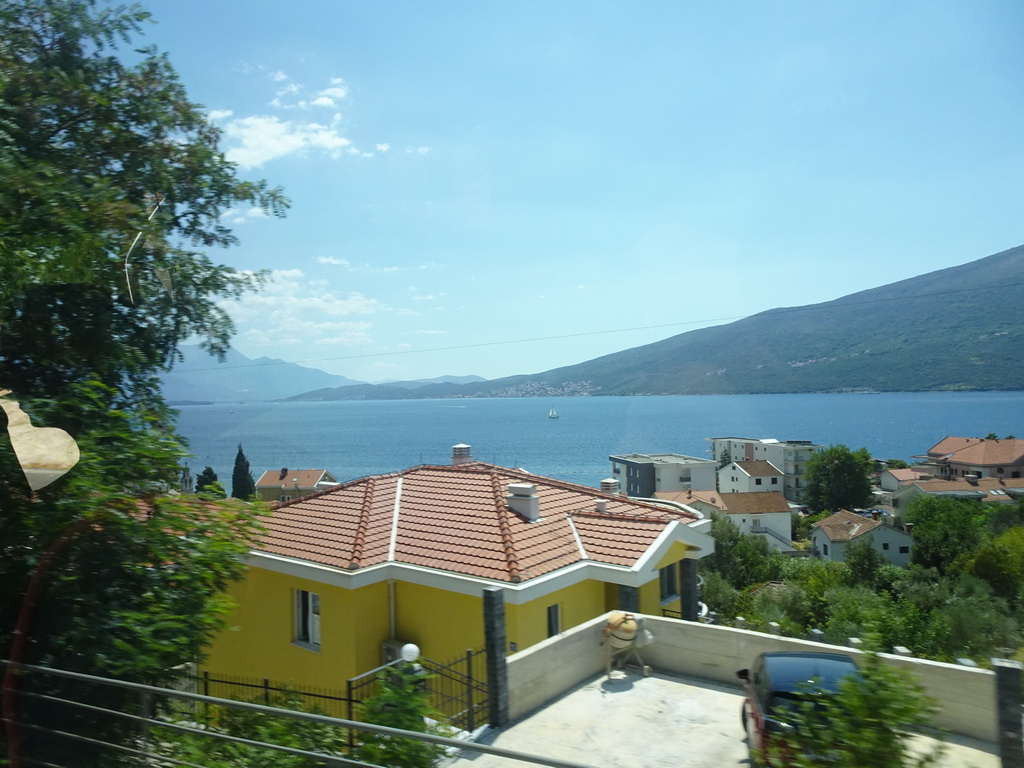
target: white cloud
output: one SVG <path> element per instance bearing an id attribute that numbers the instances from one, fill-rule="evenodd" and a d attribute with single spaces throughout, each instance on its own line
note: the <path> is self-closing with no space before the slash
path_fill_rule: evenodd
<path id="1" fill-rule="evenodd" d="M 245 209 L 235 207 L 226 211 L 222 217 L 227 223 L 237 225 L 247 223 L 255 219 L 260 219 L 269 218 L 269 213 L 262 208 L 256 207 Z"/>
<path id="2" fill-rule="evenodd" d="M 336 106 L 333 99 L 327 96 L 321 95 L 309 103 L 313 106 L 332 107 Z"/>
<path id="3" fill-rule="evenodd" d="M 357 292 L 342 295 L 330 290 L 321 279 L 308 279 L 300 269 L 274 270 L 268 283 L 261 291 L 222 304 L 240 328 L 242 338 L 251 344 L 276 347 L 297 345 L 334 346 L 355 346 L 371 343 L 372 321 L 352 317 L 370 315 L 390 310 L 381 302 Z"/>
<path id="4" fill-rule="evenodd" d="M 386 143 L 379 143 L 374 146 L 376 150 L 382 153 L 388 152 L 391 148 L 390 144 Z"/>
<path id="5" fill-rule="evenodd" d="M 436 294 L 423 294 L 413 295 L 411 298 L 415 301 L 434 301 L 444 296 L 444 293 L 440 293 Z"/>
<path id="6" fill-rule="evenodd" d="M 283 72 L 279 70 L 274 72 L 271 76 L 274 81 L 277 82 L 285 81 L 289 79 L 288 75 Z"/>
<path id="7" fill-rule="evenodd" d="M 211 110 L 208 114 L 208 118 L 212 121 L 217 121 L 225 119 L 233 115 L 233 110 Z"/>
<path id="8" fill-rule="evenodd" d="M 236 144 L 226 151 L 227 158 L 245 168 L 258 167 L 271 160 L 298 152 L 317 150 L 325 152 L 332 157 L 336 157 L 352 144 L 348 139 L 340 135 L 335 127 L 322 125 L 314 122 L 306 123 L 284 120 L 274 116 L 252 116 L 234 120 L 224 128 L 225 135 Z"/>
<path id="9" fill-rule="evenodd" d="M 380 267 L 369 264 L 353 264 L 349 260 L 342 258 L 327 256 L 321 256 L 316 259 L 318 263 L 328 265 L 338 266 L 344 268 L 347 272 L 380 273 L 392 273 L 401 271 L 404 268 L 396 266 L 386 266 Z"/>
<path id="10" fill-rule="evenodd" d="M 449 332 L 443 330 L 425 329 L 415 330 L 414 333 L 420 335 L 445 335 Z"/>
<path id="11" fill-rule="evenodd" d="M 317 262 L 321 264 L 326 264 L 340 266 L 348 268 L 352 266 L 347 259 L 332 257 L 318 257 Z"/>

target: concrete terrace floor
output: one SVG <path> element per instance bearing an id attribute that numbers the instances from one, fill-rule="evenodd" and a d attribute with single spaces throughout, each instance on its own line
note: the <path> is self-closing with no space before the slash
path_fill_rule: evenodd
<path id="1" fill-rule="evenodd" d="M 504 729 L 484 732 L 478 742 L 593 766 L 621 768 L 726 768 L 751 765 L 740 720 L 742 697 L 738 689 L 710 682 L 656 673 L 646 678 L 631 669 L 624 672 L 614 671 L 611 680 L 602 675 L 583 684 L 520 721 Z M 947 741 L 947 749 L 940 766 L 952 768 L 997 768 L 1000 764 L 994 745 L 957 736 Z M 448 764 L 460 768 L 521 768 L 529 763 L 468 752 Z M 920 737 L 922 745 L 932 740 Z"/>

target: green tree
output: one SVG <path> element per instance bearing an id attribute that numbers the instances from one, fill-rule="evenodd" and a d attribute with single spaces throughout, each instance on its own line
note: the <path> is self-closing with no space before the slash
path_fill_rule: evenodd
<path id="1" fill-rule="evenodd" d="M 872 537 L 868 536 L 857 541 L 849 543 L 845 550 L 844 560 L 847 566 L 851 585 L 862 585 L 874 589 L 879 585 L 882 570 L 887 562 L 884 556 L 874 548 Z"/>
<path id="2" fill-rule="evenodd" d="M 906 510 L 905 521 L 913 526 L 912 562 L 926 568 L 934 568 L 941 574 L 957 571 L 961 566 L 959 559 L 970 554 L 982 543 L 987 525 L 987 512 L 978 501 L 923 495 L 914 499 Z"/>
<path id="3" fill-rule="evenodd" d="M 907 469 L 910 465 L 906 461 L 901 459 L 892 458 L 885 461 L 889 469 Z"/>
<path id="4" fill-rule="evenodd" d="M 206 713 L 207 731 L 313 752 L 343 755 L 347 752 L 347 732 L 334 726 L 269 713 L 212 705 Z M 270 749 L 167 729 L 155 729 L 157 749 L 164 756 L 212 768 L 311 768 L 327 764 L 320 760 Z M 275 695 L 269 702 L 262 698 L 253 702 L 280 708 L 321 714 L 317 709 L 307 709 L 298 695 L 289 692 Z"/>
<path id="5" fill-rule="evenodd" d="M 441 717 L 431 707 L 426 683 L 429 676 L 415 666 L 402 664 L 384 669 L 378 676 L 379 693 L 360 704 L 361 718 L 368 723 L 387 726 L 422 733 L 430 732 L 445 735 L 444 729 L 429 725 L 430 721 L 437 722 Z M 427 742 L 366 732 L 359 750 L 361 759 L 371 763 L 397 768 L 430 768 L 436 764 L 445 752 L 443 747 Z"/>
<path id="6" fill-rule="evenodd" d="M 109 386 L 118 407 L 161 407 L 156 373 L 175 362 L 177 344 L 194 334 L 211 353 L 224 354 L 234 327 L 219 301 L 258 287 L 262 278 L 214 264 L 197 248 L 232 245 L 236 240 L 221 218 L 231 207 L 251 205 L 280 216 L 287 205 L 279 190 L 237 178 L 235 166 L 218 150 L 219 131 L 207 121 L 203 107 L 191 102 L 168 59 L 153 47 L 139 48 L 135 42 L 150 14 L 136 5 L 98 6 L 93 0 L 0 0 L 0 174 L 0 259 L 4 277 L 0 284 L 0 381 L 22 398 L 66 396 L 71 385 L 96 379 Z M 135 50 L 127 64 L 115 54 L 121 44 Z"/>
<path id="7" fill-rule="evenodd" d="M 195 659 L 223 622 L 225 585 L 241 573 L 240 559 L 259 529 L 252 507 L 165 494 L 180 481 L 181 442 L 158 388 L 158 373 L 175 362 L 177 343 L 195 335 L 210 352 L 224 354 L 233 328 L 221 302 L 258 287 L 262 278 L 214 264 L 200 250 L 236 242 L 223 217 L 234 206 L 255 206 L 275 216 L 284 213 L 286 199 L 263 182 L 242 181 L 218 148 L 219 134 L 188 96 L 166 56 L 135 42 L 150 14 L 136 6 L 98 4 L 92 0 L 0 0 L 0 310 L 0 379 L 38 426 L 63 427 L 78 441 L 82 460 L 62 479 L 34 493 L 28 489 L 0 418 L 0 653 L 21 661 L 154 683 L 171 681 L 173 667 Z M 35 748 L 33 759 L 83 767 L 93 763 L 91 748 L 19 731 L 9 720 L 5 730 L 9 755 Z M 75 716 L 42 701 L 19 697 L 17 719 L 76 730 Z M 129 725 L 88 720 L 89 735 L 131 738 Z M 25 679 L 38 692 L 64 694 L 82 686 Z M 123 697 L 111 693 L 105 703 L 117 705 Z"/>
<path id="8" fill-rule="evenodd" d="M 786 730 L 767 756 L 801 768 L 813 768 L 824 763 L 838 768 L 923 768 L 937 764 L 942 755 L 942 746 L 924 751 L 912 746 L 913 730 L 927 727 L 936 710 L 935 704 L 905 670 L 889 666 L 875 651 L 869 651 L 860 659 L 860 676 L 845 679 L 841 684 L 839 692 L 831 695 L 810 695 L 794 707 L 788 719 L 795 727 Z"/>
<path id="9" fill-rule="evenodd" d="M 985 581 L 992 589 L 995 595 L 1004 599 L 1016 606 L 1021 604 L 1021 599 L 1024 594 L 1024 527 L 1015 527 L 1007 530 L 997 537 L 981 546 L 969 555 L 965 567 L 965 572 Z"/>
<path id="10" fill-rule="evenodd" d="M 751 585 L 777 579 L 781 573 L 783 556 L 771 547 L 763 537 L 742 534 L 726 514 L 714 514 L 712 522 L 712 535 L 716 543 L 715 552 L 701 560 L 700 569 L 718 572 L 733 588 L 743 589 Z"/>
<path id="11" fill-rule="evenodd" d="M 207 465 L 196 480 L 196 494 L 204 494 L 216 498 L 225 498 L 226 495 L 215 471 Z"/>
<path id="12" fill-rule="evenodd" d="M 872 501 L 871 480 L 873 461 L 865 447 L 852 451 L 846 445 L 830 445 L 807 460 L 805 471 L 805 488 L 803 496 L 805 503 L 816 511 L 860 508 L 868 506 Z"/>
<path id="13" fill-rule="evenodd" d="M 251 472 L 249 463 L 243 451 L 241 443 L 239 443 L 234 465 L 232 479 L 232 497 L 245 500 L 254 498 L 256 494 L 255 482 Z"/>

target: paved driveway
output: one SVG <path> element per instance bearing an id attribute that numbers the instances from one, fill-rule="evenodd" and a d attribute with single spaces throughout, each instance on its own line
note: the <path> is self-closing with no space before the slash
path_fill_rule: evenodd
<path id="1" fill-rule="evenodd" d="M 564 759 L 601 768 L 717 768 L 750 767 L 740 719 L 742 697 L 737 688 L 656 673 L 647 679 L 632 671 L 613 673 L 613 679 L 596 678 L 582 685 L 519 722 L 501 731 L 485 733 L 480 742 L 534 754 Z M 1000 763 L 987 744 L 959 739 L 950 745 L 943 766 L 994 768 Z M 528 763 L 478 754 L 467 754 L 450 764 L 459 768 L 524 768 Z"/>

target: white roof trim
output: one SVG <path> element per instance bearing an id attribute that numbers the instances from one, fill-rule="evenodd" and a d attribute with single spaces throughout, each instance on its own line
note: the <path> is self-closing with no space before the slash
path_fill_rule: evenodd
<path id="1" fill-rule="evenodd" d="M 571 514 L 566 516 L 568 522 L 573 535 L 578 547 L 580 554 L 583 559 L 589 559 L 581 538 L 576 527 L 573 516 Z"/>
<path id="2" fill-rule="evenodd" d="M 403 482 L 403 477 L 399 476 L 396 484 L 394 505 L 393 509 L 392 524 L 390 535 L 388 555 L 388 560 L 393 561 L 395 556 L 398 528 L 400 507 Z"/>

